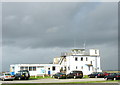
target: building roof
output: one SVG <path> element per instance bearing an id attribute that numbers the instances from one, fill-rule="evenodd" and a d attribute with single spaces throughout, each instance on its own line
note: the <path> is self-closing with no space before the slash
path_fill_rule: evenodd
<path id="1" fill-rule="evenodd" d="M 61 66 L 58 64 L 12 64 L 9 66 Z"/>

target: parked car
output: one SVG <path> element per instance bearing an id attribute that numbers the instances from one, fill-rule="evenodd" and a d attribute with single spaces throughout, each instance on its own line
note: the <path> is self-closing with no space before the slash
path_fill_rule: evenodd
<path id="1" fill-rule="evenodd" d="M 82 78 L 83 76 L 83 72 L 81 71 L 74 71 L 70 72 L 68 75 L 67 73 L 67 78 L 75 78 L 73 79 L 78 78 Z"/>
<path id="2" fill-rule="evenodd" d="M 9 73 L 2 73 L 1 75 L 0 73 L 0 78 L 2 81 L 7 80 L 14 80 L 15 76 L 14 78 L 14 75 L 12 75 Z"/>
<path id="3" fill-rule="evenodd" d="M 89 78 L 104 78 L 105 74 L 104 76 L 104 73 L 100 72 L 94 72 L 88 75 Z"/>
<path id="4" fill-rule="evenodd" d="M 104 77 L 104 79 L 109 80 L 109 79 L 113 80 L 117 80 L 120 79 L 120 73 L 110 73 L 109 75 Z"/>
<path id="5" fill-rule="evenodd" d="M 19 80 L 23 79 L 28 80 L 30 77 L 29 71 L 27 70 L 20 70 L 22 71 L 18 71 L 15 75 L 15 79 L 19 79 Z"/>
<path id="6" fill-rule="evenodd" d="M 106 72 L 104 72 L 104 76 L 107 76 L 111 73 Z"/>
<path id="7" fill-rule="evenodd" d="M 59 72 L 55 74 L 54 73 L 53 78 L 54 78 L 63 79 L 61 78 L 65 79 L 66 78 L 66 74 L 61 72 Z"/>

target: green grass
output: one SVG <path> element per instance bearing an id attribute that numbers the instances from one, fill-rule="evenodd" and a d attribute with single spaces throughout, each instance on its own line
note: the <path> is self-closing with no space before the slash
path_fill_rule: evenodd
<path id="1" fill-rule="evenodd" d="M 36 76 L 31 76 L 30 79 L 49 79 L 53 77 L 47 76 L 43 76 L 45 77 L 41 76 L 38 76 L 34 77 Z"/>
<path id="2" fill-rule="evenodd" d="M 88 75 L 84 75 L 83 78 L 89 78 Z"/>
<path id="3" fill-rule="evenodd" d="M 54 79 L 52 77 L 48 76 L 42 77 L 44 76 L 38 76 L 34 77 L 36 76 L 31 76 L 30 79 Z M 84 75 L 83 78 L 90 78 L 86 75 Z"/>
<path id="4" fill-rule="evenodd" d="M 34 84 L 36 83 L 31 84 L 33 83 L 21 84 L 1 84 L 4 85 L 53 85 L 66 84 L 78 84 L 82 83 L 80 84 L 85 83 L 108 83 L 106 82 L 110 83 L 111 81 L 111 83 L 120 82 L 120 80 L 111 80 L 107 81 L 89 81 L 77 82 L 69 82 L 57 83 L 38 83 Z"/>
<path id="5" fill-rule="evenodd" d="M 76 82 L 63 82 L 66 83 L 70 83 L 68 84 L 72 83 L 70 84 L 75 83 L 102 83 L 109 82 L 107 83 L 112 82 L 114 83 L 115 82 L 120 82 L 120 80 L 118 80 L 112 81 L 114 80 L 111 80 L 107 81 L 88 81 Z"/>

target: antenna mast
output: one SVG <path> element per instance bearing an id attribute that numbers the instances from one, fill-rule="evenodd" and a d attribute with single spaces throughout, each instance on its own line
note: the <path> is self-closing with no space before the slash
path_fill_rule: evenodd
<path id="1" fill-rule="evenodd" d="M 86 49 L 86 41 L 84 41 L 84 49 Z"/>

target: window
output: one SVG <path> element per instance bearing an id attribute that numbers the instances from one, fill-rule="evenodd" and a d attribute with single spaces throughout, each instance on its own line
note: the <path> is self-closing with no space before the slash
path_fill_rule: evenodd
<path id="1" fill-rule="evenodd" d="M 53 65 L 52 70 L 55 71 L 55 66 L 54 67 Z"/>
<path id="2" fill-rule="evenodd" d="M 44 66 L 37 66 L 37 68 L 44 68 Z"/>
<path id="3" fill-rule="evenodd" d="M 15 71 L 15 67 L 11 67 L 13 68 L 10 70 Z"/>
<path id="4" fill-rule="evenodd" d="M 83 69 L 83 66 L 81 66 L 81 69 Z"/>
<path id="5" fill-rule="evenodd" d="M 70 67 L 68 67 L 68 70 L 70 70 Z"/>
<path id="6" fill-rule="evenodd" d="M 24 67 L 20 67 L 20 70 L 24 70 Z"/>
<path id="7" fill-rule="evenodd" d="M 33 67 L 33 71 L 36 71 L 36 67 Z"/>
<path id="8" fill-rule="evenodd" d="M 88 70 L 90 71 L 90 66 L 88 66 Z"/>
<path id="9" fill-rule="evenodd" d="M 81 57 L 81 61 L 83 61 L 83 57 Z"/>
<path id="10" fill-rule="evenodd" d="M 29 71 L 32 71 L 32 67 L 29 67 Z"/>
<path id="11" fill-rule="evenodd" d="M 95 54 L 97 54 L 97 50 L 95 50 Z"/>
<path id="12" fill-rule="evenodd" d="M 25 70 L 28 70 L 28 67 L 25 67 Z"/>
<path id="13" fill-rule="evenodd" d="M 86 61 L 88 61 L 88 58 L 86 56 Z"/>
<path id="14" fill-rule="evenodd" d="M 92 60 L 91 63 L 92 65 Z"/>
<path id="15" fill-rule="evenodd" d="M 78 59 L 79 58 L 75 57 L 75 61 L 78 61 Z"/>
<path id="16" fill-rule="evenodd" d="M 61 67 L 60 72 L 63 71 L 63 67 Z"/>
<path id="17" fill-rule="evenodd" d="M 77 65 L 76 68 L 77 70 Z"/>
<path id="18" fill-rule="evenodd" d="M 64 71 L 66 71 L 66 67 L 64 67 Z"/>
<path id="19" fill-rule="evenodd" d="M 14 70 L 14 67 L 11 68 Z"/>

